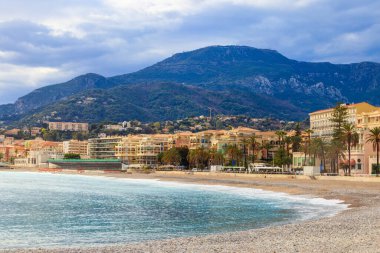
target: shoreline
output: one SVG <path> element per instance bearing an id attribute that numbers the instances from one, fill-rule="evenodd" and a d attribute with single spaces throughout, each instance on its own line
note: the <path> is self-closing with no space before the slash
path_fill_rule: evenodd
<path id="1" fill-rule="evenodd" d="M 150 174 L 102 173 L 76 173 L 72 170 L 56 174 L 76 174 L 90 176 L 101 176 L 119 178 L 142 179 L 157 179 L 163 181 L 209 185 L 219 185 L 259 189 L 311 197 L 320 197 L 326 199 L 336 199 L 343 200 L 345 204 L 349 204 L 348 208 L 331 217 L 324 217 L 308 220 L 301 220 L 289 224 L 272 226 L 250 230 L 200 236 L 188 237 L 114 245 L 83 248 L 34 249 L 19 249 L 5 250 L 0 252 L 208 252 L 212 251 L 219 252 L 378 252 L 378 245 L 380 245 L 380 221 L 378 217 L 380 213 L 380 182 L 357 182 L 341 180 L 317 180 L 288 178 L 264 177 L 249 178 L 241 177 L 236 178 L 229 175 L 211 175 L 196 173 L 174 173 L 166 172 Z M 19 172 L 39 172 L 35 169 L 17 169 L 6 171 Z"/>

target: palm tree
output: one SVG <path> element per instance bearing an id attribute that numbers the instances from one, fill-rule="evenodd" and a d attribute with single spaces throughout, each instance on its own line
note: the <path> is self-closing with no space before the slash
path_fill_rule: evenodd
<path id="1" fill-rule="evenodd" d="M 266 151 L 266 155 L 265 159 L 268 160 L 268 155 L 271 148 L 272 150 L 273 146 L 270 142 L 265 142 L 261 145 L 261 149 L 262 149 Z"/>
<path id="2" fill-rule="evenodd" d="M 327 147 L 327 151 L 326 154 L 329 159 L 331 162 L 331 168 L 335 173 L 339 173 L 339 158 L 345 159 L 345 157 L 343 151 L 342 144 L 341 140 L 335 139 L 333 139 L 329 144 Z"/>
<path id="3" fill-rule="evenodd" d="M 317 137 L 317 138 L 312 139 L 310 147 L 310 153 L 311 151 L 314 155 L 314 162 L 316 157 L 317 157 L 321 159 L 321 165 L 323 165 L 324 170 L 326 166 L 326 142 L 321 138 Z"/>
<path id="4" fill-rule="evenodd" d="M 209 152 L 208 152 L 202 147 L 200 147 L 194 150 L 190 150 L 188 157 L 189 162 L 191 165 L 195 165 L 197 169 L 198 168 L 203 169 L 207 164 L 209 160 Z"/>
<path id="5" fill-rule="evenodd" d="M 249 137 L 248 142 L 250 145 L 252 152 L 252 159 L 251 161 L 253 165 L 255 162 L 256 155 L 256 151 L 257 151 L 260 144 L 261 143 L 257 142 L 257 138 L 256 135 L 253 135 Z"/>
<path id="6" fill-rule="evenodd" d="M 366 142 L 370 142 L 372 143 L 374 148 L 376 151 L 376 174 L 378 177 L 379 173 L 379 155 L 380 137 L 380 127 L 375 127 L 368 132 L 370 132 L 367 136 Z"/>
<path id="7" fill-rule="evenodd" d="M 247 158 L 247 148 L 248 140 L 245 138 L 242 139 L 243 151 L 243 161 L 244 167 L 247 173 L 248 173 Z"/>
<path id="8" fill-rule="evenodd" d="M 214 149 L 212 149 L 209 151 L 210 163 L 212 165 L 223 165 L 224 163 L 224 157 L 223 153 Z"/>
<path id="9" fill-rule="evenodd" d="M 347 143 L 348 153 L 348 174 L 350 177 L 351 173 L 351 147 L 353 147 L 357 145 L 359 141 L 359 136 L 354 125 L 351 123 L 346 123 L 348 124 L 344 124 L 343 127 L 342 136 L 345 143 L 346 145 Z"/>
<path id="10" fill-rule="evenodd" d="M 236 161 L 236 165 L 240 164 L 239 163 L 239 159 L 241 158 L 242 154 L 238 147 L 235 145 L 228 145 L 226 148 L 226 154 L 230 160 L 231 161 L 231 165 L 233 165 L 233 161 Z"/>
<path id="11" fill-rule="evenodd" d="M 311 140 L 311 135 L 313 132 L 313 130 L 309 129 L 308 129 L 305 131 L 308 135 L 307 144 L 305 150 L 305 163 L 306 161 L 306 152 L 308 152 L 308 156 L 309 160 L 308 165 L 311 165 L 311 160 L 310 162 L 311 154 L 310 150 Z"/>
<path id="12" fill-rule="evenodd" d="M 288 136 L 285 136 L 283 140 L 285 145 L 286 155 L 288 163 L 287 166 L 289 169 L 289 163 L 292 159 L 290 155 L 290 148 L 291 150 L 290 146 L 293 142 L 293 141 L 292 137 Z"/>
<path id="13" fill-rule="evenodd" d="M 279 145 L 282 147 L 284 143 L 283 143 L 285 135 L 286 137 L 286 132 L 282 130 L 279 130 L 274 133 L 278 136 L 279 140 Z"/>

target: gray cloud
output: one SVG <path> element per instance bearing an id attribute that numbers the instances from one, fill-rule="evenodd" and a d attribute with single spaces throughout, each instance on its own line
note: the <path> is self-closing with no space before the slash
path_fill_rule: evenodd
<path id="1" fill-rule="evenodd" d="M 12 0 L 0 6 L 0 103 L 12 102 L 18 97 L 35 88 L 52 83 L 62 82 L 84 73 L 93 72 L 108 76 L 132 72 L 161 60 L 175 53 L 210 45 L 235 44 L 274 49 L 290 58 L 307 61 L 330 61 L 336 63 L 343 63 L 365 61 L 380 61 L 380 2 L 367 0 L 358 1 L 352 0 L 329 1 L 325 0 L 282 1 L 272 0 L 263 1 L 255 0 L 210 0 L 156 1 L 142 0 L 138 2 L 130 0 L 120 1 L 113 0 L 81 1 L 68 0 L 44 1 Z"/>

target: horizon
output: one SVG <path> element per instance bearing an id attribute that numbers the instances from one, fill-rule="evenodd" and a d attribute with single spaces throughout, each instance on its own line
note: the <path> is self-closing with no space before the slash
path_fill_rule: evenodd
<path id="1" fill-rule="evenodd" d="M 91 1 L 56 1 L 49 3 L 38 1 L 31 3 L 24 0 L 15 0 L 4 3 L 0 11 L 1 16 L 0 23 L 0 68 L 0 104 L 14 102 L 17 98 L 45 85 L 58 83 L 88 72 L 109 76 L 130 73 L 151 65 L 176 53 L 188 51 L 212 45 L 242 45 L 274 50 L 291 59 L 310 62 L 330 62 L 336 64 L 360 62 L 380 62 L 378 28 L 379 19 L 376 10 L 380 9 L 380 3 L 369 1 L 338 1 L 334 2 L 309 0 L 301 1 L 255 0 L 251 1 L 239 0 L 208 1 L 186 0 L 181 2 L 173 1 L 153 1 L 145 0 L 138 3 L 131 1 L 101 0 Z"/>

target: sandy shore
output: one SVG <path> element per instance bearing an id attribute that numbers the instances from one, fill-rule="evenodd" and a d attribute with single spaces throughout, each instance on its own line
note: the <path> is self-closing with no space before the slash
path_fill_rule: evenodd
<path id="1" fill-rule="evenodd" d="M 293 194 L 307 195 L 329 199 L 341 199 L 350 205 L 350 209 L 342 212 L 334 217 L 323 218 L 316 220 L 246 231 L 197 237 L 179 238 L 168 240 L 154 241 L 94 248 L 56 249 L 39 249 L 9 250 L 3 252 L 380 252 L 380 180 L 376 182 L 366 182 L 343 180 L 312 180 L 303 178 L 275 177 L 270 178 L 258 177 L 245 178 L 244 176 L 219 175 L 215 176 L 200 173 L 192 174 L 180 173 L 132 174 L 106 174 L 89 173 L 85 175 L 97 175 L 117 177 L 140 178 L 146 178 L 193 183 L 226 185 L 242 187 L 250 187 Z"/>

